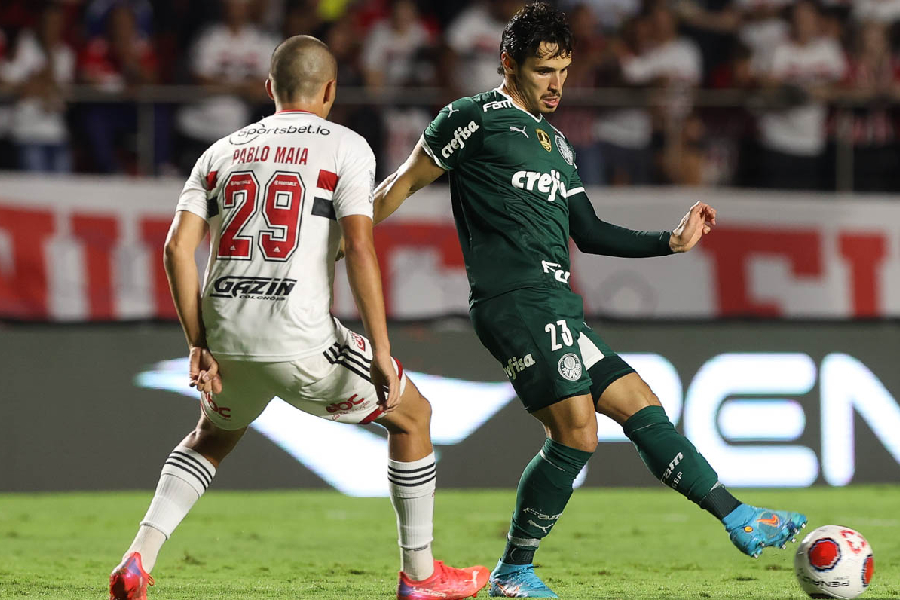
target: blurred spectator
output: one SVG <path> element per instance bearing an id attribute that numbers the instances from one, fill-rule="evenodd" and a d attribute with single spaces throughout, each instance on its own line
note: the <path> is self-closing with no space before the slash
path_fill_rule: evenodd
<path id="1" fill-rule="evenodd" d="M 599 29 L 599 22 L 590 5 L 585 3 L 577 5 L 570 11 L 569 16 L 574 38 L 573 61 L 570 65 L 564 91 L 568 96 L 579 91 L 591 91 L 597 88 L 599 73 L 606 61 L 606 43 Z M 574 104 L 570 101 L 564 101 L 551 119 L 555 127 L 567 137 L 575 153 L 580 177 L 585 185 L 599 185 L 604 182 L 602 153 L 594 125 L 599 111 L 593 107 Z"/>
<path id="2" fill-rule="evenodd" d="M 892 24 L 900 19 L 900 0 L 854 0 L 852 15 L 858 21 L 878 21 L 887 24 Z"/>
<path id="3" fill-rule="evenodd" d="M 149 0 L 89 0 L 84 11 L 85 33 L 88 38 L 98 37 L 103 35 L 108 18 L 113 9 L 122 6 L 129 8 L 134 18 L 136 28 L 142 37 L 149 38 L 153 32 L 153 8 Z"/>
<path id="4" fill-rule="evenodd" d="M 849 16 L 849 7 L 834 4 L 824 6 L 821 15 L 821 29 L 823 37 L 827 37 L 833 39 L 838 45 L 845 46 L 849 46 L 847 36 L 847 25 L 850 21 Z M 836 2 L 839 0 L 832 0 Z"/>
<path id="5" fill-rule="evenodd" d="M 251 104 L 268 105 L 269 101 L 265 94 L 264 83 L 267 78 L 271 55 L 278 42 L 276 38 L 264 32 L 249 20 L 249 0 L 222 0 L 221 4 L 224 9 L 224 22 L 212 26 L 205 30 L 194 46 L 191 61 L 191 69 L 196 82 L 204 86 L 211 95 L 195 105 L 181 108 L 177 117 L 179 132 L 191 140 L 184 152 L 184 156 L 196 156 L 211 143 L 251 122 Z M 186 161 L 193 165 L 193 158 Z"/>
<path id="6" fill-rule="evenodd" d="M 741 12 L 741 21 L 738 31 L 739 40 L 752 50 L 759 69 L 771 63 L 771 54 L 777 46 L 787 39 L 789 32 L 789 28 L 783 16 L 783 12 L 792 4 L 794 0 L 734 0 L 736 6 Z"/>
<path id="7" fill-rule="evenodd" d="M 372 89 L 378 89 L 384 86 L 402 86 L 413 80 L 413 69 L 417 55 L 430 44 L 430 35 L 420 20 L 415 3 L 411 0 L 392 0 L 389 18 L 373 24 L 363 46 L 362 57 L 366 86 Z"/>
<path id="8" fill-rule="evenodd" d="M 685 34 L 696 42 L 701 52 L 705 71 L 703 80 L 708 82 L 711 75 L 727 62 L 736 41 L 735 37 L 741 22 L 741 12 L 732 0 L 679 0 L 674 6 Z"/>
<path id="9" fill-rule="evenodd" d="M 660 168 L 665 183 L 686 186 L 697 186 L 715 183 L 719 175 L 716 171 L 716 166 L 707 159 L 706 136 L 706 130 L 702 120 L 694 113 L 685 119 L 677 133 L 668 137 L 664 150 L 660 155 Z"/>
<path id="10" fill-rule="evenodd" d="M 135 92 L 141 85 L 154 83 L 157 79 L 157 61 L 151 42 L 137 30 L 133 13 L 127 5 L 122 4 L 114 7 L 109 13 L 106 25 L 106 36 L 91 39 L 79 57 L 80 79 L 100 90 L 108 92 Z M 134 104 L 111 103 L 107 104 L 90 104 L 84 106 L 83 133 L 90 143 L 94 168 L 99 172 L 108 173 L 135 171 L 120 155 L 118 149 L 122 137 L 131 138 L 137 127 L 137 110 Z M 158 118 L 154 131 L 158 156 L 165 156 L 168 126 Z"/>
<path id="11" fill-rule="evenodd" d="M 10 124 L 10 119 L 11 109 L 0 94 L 0 170 L 11 168 L 16 168 L 18 161 L 11 157 L 12 152 L 7 137 Z M 7 57 L 7 41 L 6 34 L 0 26 L 0 92 L 6 92 L 9 85 L 5 82 L 2 65 Z"/>
<path id="12" fill-rule="evenodd" d="M 788 189 L 818 189 L 828 183 L 823 178 L 822 154 L 826 144 L 826 108 L 823 101 L 834 88 L 834 84 L 845 77 L 846 63 L 842 49 L 834 40 L 821 35 L 820 13 L 816 4 L 810 0 L 799 0 L 791 9 L 791 38 L 776 47 L 769 66 L 763 73 L 763 79 L 769 87 L 781 86 L 792 107 L 768 111 L 759 118 L 759 125 L 763 150 L 759 183 L 766 186 Z"/>
<path id="13" fill-rule="evenodd" d="M 109 13 L 106 25 L 106 35 L 91 38 L 79 57 L 79 67 L 81 80 L 105 91 L 120 92 L 126 89 L 156 81 L 158 65 L 153 47 L 149 39 L 138 31 L 133 14 L 130 8 L 123 4 L 115 6 Z"/>
<path id="14" fill-rule="evenodd" d="M 338 100 L 328 118 L 349 127 L 364 137 L 370 145 L 376 157 L 383 157 L 387 135 L 381 115 L 375 107 L 368 105 L 344 104 L 340 103 L 344 88 L 359 88 L 364 86 L 364 77 L 359 58 L 361 39 L 355 20 L 351 15 L 346 15 L 327 26 L 320 34 L 322 39 L 333 53 L 338 63 Z M 376 161 L 376 176 L 380 181 L 388 172 L 383 161 Z"/>
<path id="15" fill-rule="evenodd" d="M 498 71 L 500 64 L 500 45 L 503 31 L 508 21 L 525 3 L 519 0 L 478 0 L 457 16 L 446 31 L 446 42 L 455 55 L 454 84 L 463 94 L 470 95 L 490 90 L 498 86 L 502 81 Z"/>
<path id="16" fill-rule="evenodd" d="M 220 0 L 154 0 L 153 9 L 155 36 L 155 47 L 159 63 L 167 67 L 159 74 L 162 83 L 186 83 L 192 81 L 187 59 L 192 44 L 207 25 L 211 15 L 216 15 Z"/>
<path id="17" fill-rule="evenodd" d="M 63 41 L 64 15 L 60 7 L 51 4 L 41 15 L 37 32 L 29 29 L 20 32 L 10 59 L 2 68 L 2 79 L 13 85 L 13 90 L 18 99 L 13 109 L 11 121 L 11 136 L 23 170 L 35 172 L 69 172 L 71 168 L 71 156 L 68 144 L 69 135 L 65 119 L 66 106 L 63 96 L 64 87 L 75 78 L 75 52 Z"/>
<path id="18" fill-rule="evenodd" d="M 622 77 L 626 84 L 643 87 L 653 86 L 658 92 L 659 109 L 657 115 L 658 128 L 664 136 L 676 135 L 682 119 L 691 111 L 691 97 L 702 76 L 702 63 L 699 51 L 691 40 L 678 36 L 675 16 L 665 4 L 658 4 L 649 13 L 635 21 L 630 47 L 626 50 L 619 50 Z M 598 134 L 603 143 L 604 157 L 611 172 L 610 182 L 614 184 L 646 184 L 652 181 L 652 148 L 653 122 L 647 109 L 628 108 L 610 112 L 603 116 L 598 123 Z"/>
<path id="19" fill-rule="evenodd" d="M 282 37 L 286 39 L 295 35 L 316 35 L 322 23 L 316 10 L 317 0 L 293 0 L 287 3 L 286 10 L 281 27 Z"/>
<path id="20" fill-rule="evenodd" d="M 566 11 L 573 11 L 569 15 L 571 24 L 575 25 L 576 21 L 574 17 L 575 11 L 579 5 L 586 5 L 598 21 L 603 31 L 613 33 L 618 31 L 624 23 L 638 14 L 642 7 L 642 0 L 564 0 L 561 5 Z"/>
<path id="21" fill-rule="evenodd" d="M 900 159 L 897 148 L 898 138 L 896 110 L 890 105 L 900 100 L 900 61 L 891 54 L 886 24 L 872 21 L 858 25 L 849 61 L 847 73 L 842 85 L 844 97 L 858 105 L 851 110 L 837 110 L 833 129 L 840 140 L 853 146 L 854 189 L 862 191 L 879 191 L 896 190 L 898 181 L 897 169 Z"/>

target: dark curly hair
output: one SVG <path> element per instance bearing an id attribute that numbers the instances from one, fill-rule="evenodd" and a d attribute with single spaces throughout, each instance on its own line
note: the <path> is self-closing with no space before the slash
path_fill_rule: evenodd
<path id="1" fill-rule="evenodd" d="M 507 53 L 519 65 L 530 56 L 538 56 L 538 50 L 542 42 L 556 45 L 556 51 L 549 58 L 568 55 L 572 52 L 573 36 L 565 14 L 544 2 L 535 2 L 520 9 L 510 20 L 503 31 L 500 50 Z M 497 72 L 503 74 L 502 65 Z"/>

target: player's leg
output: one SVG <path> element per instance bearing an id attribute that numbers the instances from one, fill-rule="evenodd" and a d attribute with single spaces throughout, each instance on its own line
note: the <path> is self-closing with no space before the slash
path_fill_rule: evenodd
<path id="1" fill-rule="evenodd" d="M 763 509 L 740 503 L 718 480 L 717 473 L 689 440 L 675 429 L 655 394 L 637 373 L 623 370 L 624 361 L 612 354 L 595 364 L 591 371 L 592 379 L 599 384 L 593 390 L 598 396 L 596 410 L 621 424 L 626 435 L 634 444 L 647 467 L 661 482 L 674 489 L 722 521 L 735 545 L 748 555 L 757 556 L 765 546 L 782 546 L 806 525 L 806 516 L 796 513 Z"/>
<path id="2" fill-rule="evenodd" d="M 401 571 L 414 580 L 424 580 L 432 575 L 434 561 L 431 548 L 433 537 L 433 499 L 436 486 L 436 464 L 430 437 L 431 406 L 407 378 L 400 403 L 396 410 L 374 421 L 388 431 L 388 477 L 392 504 L 396 513 L 401 553 Z"/>
<path id="3" fill-rule="evenodd" d="M 470 597 L 487 583 L 488 570 L 480 566 L 464 569 L 454 569 L 434 560 L 431 549 L 436 468 L 430 435 L 431 406 L 403 372 L 400 363 L 394 360 L 401 382 L 401 402 L 394 411 L 385 415 L 377 403 L 377 397 L 369 376 L 372 357 L 370 341 L 338 324 L 336 343 L 318 356 L 295 361 L 295 371 L 285 373 L 284 382 L 277 395 L 303 411 L 332 421 L 363 424 L 376 423 L 387 429 L 389 454 L 388 474 L 390 496 L 396 513 L 402 562 L 397 595 L 401 600 L 438 597 L 450 600 Z"/>
<path id="4" fill-rule="evenodd" d="M 479 566 L 462 569 L 449 567 L 433 558 L 431 545 L 433 538 L 433 507 L 436 484 L 436 464 L 430 436 L 431 405 L 408 378 L 400 402 L 396 410 L 374 421 L 388 430 L 389 453 L 388 476 L 391 499 L 396 513 L 402 566 L 398 588 L 398 596 L 401 600 L 433 597 L 452 598 L 468 598 L 486 585 L 489 573 L 486 568 Z"/>
<path id="5" fill-rule="evenodd" d="M 262 411 L 272 396 L 253 381 L 247 372 L 260 368 L 259 363 L 241 364 L 230 361 L 219 361 L 226 387 L 221 394 L 201 399 L 201 416 L 195 428 L 175 447 L 167 458 L 161 472 L 153 499 L 134 539 L 120 563 L 110 576 L 110 600 L 142 600 L 146 598 L 146 587 L 154 582 L 150 575 L 162 546 L 210 485 L 222 460 L 229 454 L 243 435 L 247 427 Z"/>
<path id="6" fill-rule="evenodd" d="M 597 423 L 590 394 L 583 394 L 567 398 L 532 413 L 544 426 L 547 436 L 541 449 L 524 470 L 517 489 L 516 503 L 505 550 L 491 577 L 491 595 L 504 597 L 557 597 L 534 573 L 533 557 L 542 539 L 547 536 L 563 512 L 573 492 L 574 481 L 597 447 Z"/>
<path id="7" fill-rule="evenodd" d="M 480 341 L 501 364 L 527 410 L 542 422 L 547 434 L 543 446 L 525 468 L 520 479 L 506 547 L 491 577 L 491 595 L 513 597 L 557 597 L 534 573 L 533 557 L 542 539 L 551 531 L 571 496 L 574 481 L 597 446 L 597 425 L 587 371 L 589 357 L 582 353 L 577 341 L 583 322 L 581 299 L 572 293 L 522 289 L 476 305 L 470 314 Z"/>

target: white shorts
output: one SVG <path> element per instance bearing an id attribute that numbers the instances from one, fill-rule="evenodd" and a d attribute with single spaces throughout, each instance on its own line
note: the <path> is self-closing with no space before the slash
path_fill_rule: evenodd
<path id="1" fill-rule="evenodd" d="M 322 353 L 293 361 L 272 363 L 227 359 L 218 360 L 224 390 L 216 395 L 203 394 L 201 400 L 202 410 L 213 423 L 222 429 L 233 430 L 248 426 L 261 414 L 269 402 L 276 396 L 306 413 L 333 421 L 364 424 L 372 422 L 382 414 L 370 376 L 372 349 L 368 339 L 346 328 L 337 322 L 337 341 Z M 394 365 L 400 379 L 400 393 L 405 390 L 407 380 L 401 363 L 394 358 Z"/>

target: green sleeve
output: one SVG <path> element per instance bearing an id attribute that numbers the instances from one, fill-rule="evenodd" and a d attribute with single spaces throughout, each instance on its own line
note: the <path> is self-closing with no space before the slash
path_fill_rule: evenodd
<path id="1" fill-rule="evenodd" d="M 609 256 L 636 258 L 668 255 L 674 253 L 669 245 L 670 231 L 636 231 L 605 222 L 599 219 L 585 193 L 582 191 L 569 198 L 569 218 L 570 234 L 580 251 L 585 253 Z"/>
<path id="2" fill-rule="evenodd" d="M 423 135 L 424 149 L 439 167 L 450 171 L 472 156 L 480 149 L 483 138 L 482 110 L 471 98 L 462 98 L 444 107 L 426 129 Z"/>

